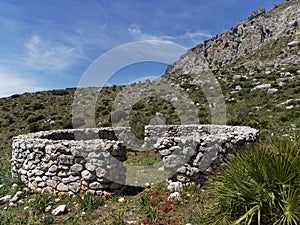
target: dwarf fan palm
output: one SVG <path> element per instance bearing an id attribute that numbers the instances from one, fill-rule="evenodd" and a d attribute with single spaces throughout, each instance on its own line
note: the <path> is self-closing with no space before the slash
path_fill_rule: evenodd
<path id="1" fill-rule="evenodd" d="M 284 141 L 274 141 L 276 142 L 260 144 L 252 149 L 246 149 L 232 159 L 227 161 L 216 177 L 212 180 L 209 187 L 209 191 L 213 199 L 218 203 L 209 209 L 204 224 L 219 224 L 223 225 L 236 224 L 282 224 L 291 225 L 300 223 L 300 170 L 300 153 L 299 142 L 295 143 Z"/>

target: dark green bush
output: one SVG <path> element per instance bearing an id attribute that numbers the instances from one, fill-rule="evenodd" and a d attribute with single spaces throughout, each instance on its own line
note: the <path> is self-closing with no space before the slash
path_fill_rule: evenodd
<path id="1" fill-rule="evenodd" d="M 75 118 L 72 119 L 71 117 L 69 118 L 64 119 L 63 124 L 63 128 L 65 129 L 69 129 L 78 128 L 84 125 L 85 123 L 85 122 L 84 118 L 79 118 L 81 117 Z"/>
<path id="2" fill-rule="evenodd" d="M 132 110 L 141 110 L 145 108 L 145 105 L 143 101 L 140 101 L 136 103 L 132 106 Z"/>
<path id="3" fill-rule="evenodd" d="M 70 118 L 68 118 L 64 120 L 63 123 L 63 128 L 66 129 L 72 129 L 73 127 L 72 123 L 72 119 Z"/>
<path id="4" fill-rule="evenodd" d="M 44 109 L 44 106 L 42 102 L 38 101 L 36 103 L 35 101 L 32 105 L 32 109 L 36 110 L 43 109 Z"/>
<path id="5" fill-rule="evenodd" d="M 105 127 L 111 127 L 112 126 L 111 121 L 106 121 L 100 124 L 102 125 L 100 126 Z"/>
<path id="6" fill-rule="evenodd" d="M 35 123 L 31 123 L 29 126 L 29 131 L 32 132 L 37 132 L 42 130 L 42 129 L 39 124 L 40 123 L 33 122 Z"/>
<path id="7" fill-rule="evenodd" d="M 18 94 L 15 94 L 10 97 L 13 99 L 15 99 L 20 97 L 22 95 Z"/>
<path id="8" fill-rule="evenodd" d="M 286 68 L 285 72 L 291 72 L 289 73 L 293 74 L 297 73 L 298 69 L 294 67 L 289 67 L 287 68 Z"/>
<path id="9" fill-rule="evenodd" d="M 43 114 L 33 114 L 29 116 L 27 120 L 29 124 L 32 123 L 37 122 L 44 119 L 45 118 Z"/>
<path id="10" fill-rule="evenodd" d="M 69 91 L 65 90 L 53 90 L 51 93 L 53 94 L 51 95 L 62 96 L 69 94 Z"/>

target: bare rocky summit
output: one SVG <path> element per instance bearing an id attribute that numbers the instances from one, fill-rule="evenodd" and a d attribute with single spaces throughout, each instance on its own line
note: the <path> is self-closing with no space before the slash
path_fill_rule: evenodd
<path id="1" fill-rule="evenodd" d="M 244 20 L 238 23 L 229 30 L 224 31 L 222 34 L 218 35 L 191 49 L 176 62 L 169 66 L 166 73 L 170 74 L 174 73 L 179 74 L 196 74 L 202 71 L 214 69 L 219 69 L 225 66 L 233 63 L 238 60 L 251 55 L 251 53 L 261 49 L 265 46 L 284 40 L 284 48 L 288 47 L 290 48 L 298 45 L 300 38 L 299 30 L 300 20 L 300 4 L 299 0 L 291 0 L 293 1 L 288 1 L 279 6 L 275 5 L 273 9 L 266 13 L 264 8 L 261 8 L 251 14 L 248 18 L 248 20 Z M 286 51 L 282 48 L 279 57 L 279 61 L 297 61 L 295 56 L 291 55 L 286 55 Z M 272 63 L 276 63 L 278 60 L 277 56 L 269 59 Z M 245 64 L 250 64 L 256 61 L 251 60 Z M 298 64 L 299 62 L 299 54 L 298 56 Z"/>

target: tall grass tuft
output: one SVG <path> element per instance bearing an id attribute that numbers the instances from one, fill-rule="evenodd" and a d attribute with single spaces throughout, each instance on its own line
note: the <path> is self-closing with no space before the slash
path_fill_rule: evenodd
<path id="1" fill-rule="evenodd" d="M 252 149 L 244 150 L 232 159 L 227 161 L 218 174 L 211 182 L 208 189 L 209 193 L 216 204 L 210 207 L 204 220 L 203 224 L 229 225 L 246 224 L 272 224 L 293 225 L 300 224 L 300 146 L 299 141 L 281 140 L 273 140 L 272 142 L 260 144 Z"/>
<path id="2" fill-rule="evenodd" d="M 89 212 L 97 209 L 105 204 L 105 201 L 103 197 L 101 196 L 96 196 L 93 194 L 89 193 L 83 196 L 77 196 L 77 199 L 80 206 L 80 209 L 85 212 Z"/>

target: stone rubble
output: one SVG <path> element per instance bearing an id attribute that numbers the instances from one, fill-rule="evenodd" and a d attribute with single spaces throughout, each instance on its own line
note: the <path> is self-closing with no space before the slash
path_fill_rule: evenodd
<path id="1" fill-rule="evenodd" d="M 168 185 L 167 189 L 170 191 L 177 191 L 175 192 L 181 191 L 183 190 L 183 186 L 181 182 L 177 181 L 176 182 L 172 182 Z"/>
<path id="2" fill-rule="evenodd" d="M 25 197 L 25 193 L 23 191 L 20 191 L 16 192 L 16 193 L 10 200 L 10 202 L 15 203 L 19 201 L 21 199 Z"/>
<path id="3" fill-rule="evenodd" d="M 11 199 L 11 195 L 7 195 L 0 198 L 0 205 L 2 205 L 10 201 Z"/>
<path id="4" fill-rule="evenodd" d="M 294 41 L 290 42 L 286 45 L 289 47 L 293 47 L 297 46 L 300 42 L 298 41 Z"/>
<path id="5" fill-rule="evenodd" d="M 51 212 L 52 214 L 52 215 L 56 216 L 66 214 L 68 212 L 67 207 L 66 205 L 61 205 L 56 208 Z"/>
<path id="6" fill-rule="evenodd" d="M 118 203 L 124 203 L 125 202 L 125 198 L 121 197 L 123 198 L 119 198 L 118 201 Z"/>
<path id="7" fill-rule="evenodd" d="M 179 200 L 181 200 L 181 194 L 178 192 L 174 192 L 173 194 L 172 192 L 168 198 L 168 200 L 174 199 Z"/>

